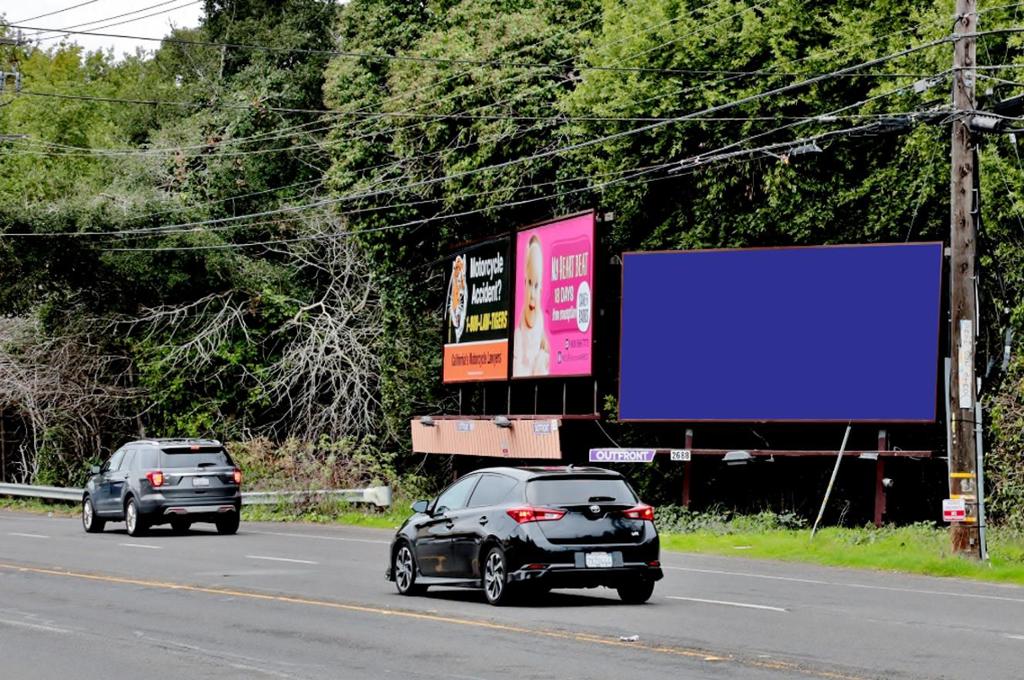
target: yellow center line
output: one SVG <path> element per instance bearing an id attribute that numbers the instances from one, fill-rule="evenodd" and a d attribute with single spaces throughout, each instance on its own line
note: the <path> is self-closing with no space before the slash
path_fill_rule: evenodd
<path id="1" fill-rule="evenodd" d="M 194 593 L 200 593 L 318 607 L 369 614 L 430 621 L 524 635 L 536 636 L 623 648 L 639 651 L 696 659 L 707 662 L 729 662 L 748 667 L 799 674 L 829 680 L 867 680 L 866 678 L 835 671 L 809 668 L 796 663 L 779 660 L 747 659 L 727 654 L 719 654 L 695 648 L 649 644 L 636 641 L 619 640 L 587 633 L 523 627 L 480 620 L 401 610 L 285 595 L 278 595 L 216 587 L 208 587 L 161 581 L 95 574 L 52 568 L 33 567 L 0 562 L 0 568 L 19 572 L 73 578 L 108 583 Z"/>

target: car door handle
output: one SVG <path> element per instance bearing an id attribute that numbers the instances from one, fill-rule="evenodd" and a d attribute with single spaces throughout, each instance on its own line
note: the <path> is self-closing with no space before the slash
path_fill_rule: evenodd
<path id="1" fill-rule="evenodd" d="M 486 525 L 489 521 L 487 516 L 484 516 L 480 517 L 479 522 L 482 525 Z"/>
<path id="2" fill-rule="evenodd" d="M 447 520 L 445 524 L 446 528 L 451 529 L 454 527 L 454 522 L 450 520 Z"/>

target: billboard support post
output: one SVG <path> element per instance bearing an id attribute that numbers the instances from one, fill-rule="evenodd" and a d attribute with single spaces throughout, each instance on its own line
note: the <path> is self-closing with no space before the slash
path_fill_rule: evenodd
<path id="1" fill-rule="evenodd" d="M 976 448 L 974 423 L 976 388 L 974 373 L 977 318 L 975 291 L 976 226 L 973 140 L 970 129 L 972 114 L 975 108 L 977 0 L 957 0 L 953 64 L 953 112 L 951 152 L 950 289 L 950 355 L 951 359 L 950 410 L 951 416 L 945 426 L 950 429 L 952 446 L 949 451 L 951 498 L 964 497 L 976 508 L 977 488 Z M 976 512 L 968 512 L 967 521 L 952 523 L 950 530 L 951 546 L 954 553 L 977 558 L 981 555 Z"/>
<path id="2" fill-rule="evenodd" d="M 682 497 L 681 501 L 684 508 L 689 508 L 691 501 L 691 485 L 693 465 L 692 456 L 691 459 L 683 463 Z M 689 428 L 685 430 L 684 448 L 692 451 L 693 445 L 693 430 Z"/>
<path id="3" fill-rule="evenodd" d="M 884 457 L 879 455 L 876 461 L 875 492 L 874 507 L 874 523 L 877 528 L 882 526 L 886 509 L 885 481 L 885 464 Z M 888 450 L 888 435 L 886 430 L 879 430 L 878 439 L 878 449 L 879 453 Z"/>

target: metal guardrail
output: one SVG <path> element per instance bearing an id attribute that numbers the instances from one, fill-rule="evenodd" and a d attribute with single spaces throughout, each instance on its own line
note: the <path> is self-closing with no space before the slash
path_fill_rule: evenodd
<path id="1" fill-rule="evenodd" d="M 361 489 L 323 490 L 284 492 L 242 492 L 243 505 L 268 505 L 290 500 L 316 499 L 320 497 L 332 497 L 352 503 L 367 503 L 383 508 L 390 507 L 392 500 L 391 486 L 380 486 Z M 83 489 L 4 483 L 0 483 L 0 496 L 13 496 L 77 502 L 82 499 Z"/>
<path id="2" fill-rule="evenodd" d="M 380 486 L 361 489 L 327 490 L 318 490 L 291 492 L 242 492 L 243 504 L 251 505 L 275 504 L 288 500 L 296 500 L 317 499 L 323 497 L 331 497 L 353 503 L 366 503 L 385 508 L 390 506 L 392 502 L 391 486 Z"/>
<path id="3" fill-rule="evenodd" d="M 38 498 L 50 500 L 60 500 L 77 502 L 82 500 L 83 489 L 77 488 L 69 488 L 2 483 L 0 487 L 0 495 Z"/>

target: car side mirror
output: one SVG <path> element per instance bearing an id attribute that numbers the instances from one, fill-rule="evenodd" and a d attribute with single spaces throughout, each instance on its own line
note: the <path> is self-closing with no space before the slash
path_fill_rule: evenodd
<path id="1" fill-rule="evenodd" d="M 424 513 L 428 510 L 429 502 L 425 500 L 418 500 L 412 504 L 411 509 L 416 513 Z"/>
<path id="2" fill-rule="evenodd" d="M 100 474 L 101 471 L 100 466 L 96 465 L 91 465 L 90 470 L 91 474 L 96 475 Z"/>

